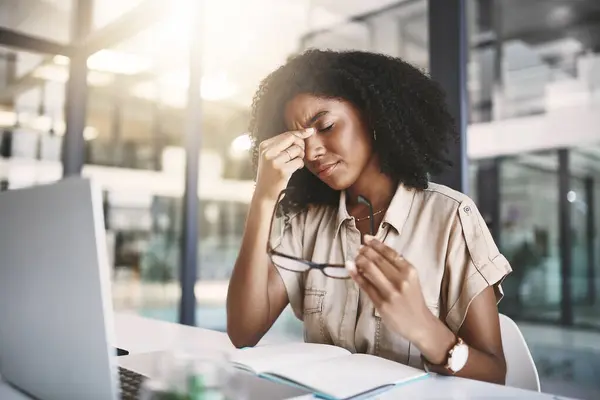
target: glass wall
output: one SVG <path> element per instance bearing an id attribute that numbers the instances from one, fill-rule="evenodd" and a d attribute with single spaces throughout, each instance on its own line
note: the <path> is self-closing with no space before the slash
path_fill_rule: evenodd
<path id="1" fill-rule="evenodd" d="M 572 296 L 574 305 L 584 305 L 589 299 L 589 287 L 587 283 L 588 277 L 588 251 L 587 228 L 588 208 L 585 197 L 586 192 L 585 181 L 578 177 L 573 177 L 571 181 L 571 187 L 568 196 L 572 221 L 571 237 L 572 243 Z"/>
<path id="2" fill-rule="evenodd" d="M 427 1 L 423 0 L 403 2 L 396 5 L 392 4 L 380 9 L 368 9 L 361 13 L 357 5 L 353 6 L 357 10 L 347 9 L 345 3 L 330 2 L 327 6 L 317 5 L 311 8 L 310 13 L 312 17 L 307 29 L 300 42 L 303 49 L 312 48 L 373 51 L 401 58 L 424 70 L 428 70 L 428 46 Z M 313 25 L 312 20 L 326 21 L 329 16 L 329 22 L 323 22 Z M 363 5 L 361 8 L 368 8 Z"/>
<path id="3" fill-rule="evenodd" d="M 558 212 L 558 175 L 556 167 L 557 157 L 555 152 L 524 155 L 503 159 L 500 169 L 500 239 L 501 249 L 513 267 L 513 274 L 504 282 L 505 298 L 501 304 L 501 310 L 507 314 L 520 319 L 540 319 L 555 322 L 559 320 L 561 294 L 560 285 L 561 280 L 560 269 L 559 229 Z"/>
<path id="4" fill-rule="evenodd" d="M 89 88 L 87 123 L 95 127 L 97 135 L 88 144 L 88 164 L 84 173 L 104 180 L 106 193 L 107 231 L 114 258 L 113 293 L 115 308 L 121 311 L 133 311 L 149 317 L 177 322 L 181 295 L 180 281 L 182 226 L 182 198 L 185 174 L 184 127 L 187 94 L 189 42 L 191 3 L 178 1 L 165 15 L 146 29 L 108 49 L 95 53 L 113 61 L 99 66 L 111 77 L 108 84 Z M 202 136 L 199 176 L 198 261 L 195 293 L 197 301 L 196 320 L 198 325 L 219 330 L 225 330 L 225 300 L 227 284 L 239 247 L 252 186 L 247 150 L 249 142 L 244 134 L 249 111 L 238 104 L 238 88 L 232 88 L 226 73 L 211 65 L 213 58 L 202 65 L 202 125 L 197 133 Z M 173 43 L 181 35 L 185 40 Z"/>
<path id="5" fill-rule="evenodd" d="M 470 103 L 469 154 L 476 169 L 487 159 L 499 160 L 499 200 L 500 228 L 496 235 L 501 248 L 513 265 L 514 272 L 505 282 L 505 297 L 500 307 L 503 312 L 522 320 L 532 320 L 556 323 L 568 320 L 567 310 L 573 313 L 573 323 L 579 326 L 598 326 L 599 314 L 595 309 L 597 282 L 598 223 L 594 204 L 598 171 L 597 141 L 600 134 L 598 122 L 590 116 L 597 115 L 600 75 L 598 31 L 600 24 L 598 3 L 590 1 L 501 1 L 471 0 L 468 4 L 470 50 L 468 72 L 468 86 Z M 567 251 L 561 248 L 561 195 L 567 197 L 570 225 L 562 230 L 570 245 L 568 266 L 563 266 L 561 255 Z M 569 187 L 565 194 L 559 194 L 559 148 L 567 148 L 569 161 L 568 172 Z M 563 268 L 567 269 L 571 285 L 568 298 L 563 299 Z M 477 189 L 470 194 L 478 201 Z"/>
<path id="6" fill-rule="evenodd" d="M 572 285 L 574 309 L 574 321 L 577 325 L 600 328 L 600 317 L 598 297 L 600 265 L 599 260 L 600 244 L 598 236 L 600 229 L 600 220 L 598 215 L 600 204 L 598 197 L 599 192 L 600 160 L 600 147 L 596 145 L 573 149 L 571 153 L 571 164 L 576 176 L 572 183 L 568 199 L 571 205 L 572 225 L 572 246 L 573 262 Z"/>
<path id="7" fill-rule="evenodd" d="M 567 148 L 569 186 L 563 193 L 566 201 L 560 202 L 559 181 L 561 171 L 558 150 L 528 153 L 492 159 L 471 160 L 479 178 L 489 162 L 499 162 L 499 197 L 493 204 L 500 209 L 500 227 L 497 239 L 500 249 L 511 263 L 514 272 L 503 282 L 504 296 L 498 307 L 500 311 L 516 320 L 522 329 L 539 371 L 543 391 L 584 398 L 597 398 L 598 382 L 587 371 L 594 369 L 598 339 L 597 333 L 581 332 L 580 328 L 591 328 L 597 331 L 600 326 L 600 309 L 598 299 L 598 282 L 600 241 L 597 233 L 600 227 L 597 211 L 599 206 L 597 182 L 600 175 L 599 147 L 595 144 L 581 148 Z M 488 188 L 478 188 L 476 200 L 481 208 L 490 206 L 481 202 L 491 199 L 482 191 Z M 565 210 L 561 210 L 561 203 L 568 207 L 570 221 L 568 226 L 563 226 L 559 217 Z M 570 242 L 570 258 L 563 266 L 563 247 L 560 242 Z M 546 331 L 548 325 L 563 325 L 572 324 L 571 328 L 553 332 Z M 570 287 L 562 285 L 566 279 L 570 279 Z M 564 298 L 565 289 L 571 292 Z"/>
<path id="8" fill-rule="evenodd" d="M 516 118 L 554 112 L 575 107 L 598 104 L 600 83 L 598 78 L 599 58 L 596 30 L 600 27 L 600 22 L 595 16 L 599 11 L 597 1 L 535 1 L 522 2 L 514 0 L 493 1 L 483 0 L 473 0 L 469 3 L 471 22 L 471 60 L 469 68 L 469 89 L 472 109 L 471 120 L 475 122 Z"/>
<path id="9" fill-rule="evenodd" d="M 68 71 L 60 75 L 59 79 L 55 79 L 51 70 L 43 68 L 44 61 L 48 59 L 46 55 L 0 47 L 0 71 L 4 79 L 0 79 L 0 180 L 4 190 L 35 185 L 56 180 L 61 177 L 61 167 L 59 162 L 61 154 L 61 136 L 64 132 L 63 114 L 65 82 L 68 78 Z"/>
<path id="10" fill-rule="evenodd" d="M 559 169 L 558 154 L 556 150 L 502 157 L 500 161 L 499 180 L 500 235 L 497 239 L 500 248 L 512 265 L 513 273 L 504 281 L 505 296 L 499 307 L 502 312 L 518 320 L 559 323 L 561 319 L 562 283 L 563 277 L 560 240 Z M 565 193 L 570 212 L 570 226 L 567 230 L 571 244 L 570 276 L 571 288 L 567 304 L 574 317 L 574 324 L 583 327 L 600 327 L 600 315 L 597 310 L 598 300 L 598 253 L 600 246 L 597 233 L 600 226 L 600 221 L 597 215 L 598 203 L 597 176 L 600 176 L 600 160 L 597 156 L 598 146 L 589 146 L 584 149 L 578 148 L 569 149 L 569 190 Z M 480 174 L 482 166 L 491 160 L 472 160 L 471 168 L 475 175 Z M 478 188 L 474 187 L 473 199 L 478 202 Z M 476 184 L 476 178 L 471 181 Z"/>

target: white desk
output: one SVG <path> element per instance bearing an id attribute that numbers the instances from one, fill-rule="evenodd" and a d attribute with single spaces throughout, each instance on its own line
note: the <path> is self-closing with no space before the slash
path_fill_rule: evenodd
<path id="1" fill-rule="evenodd" d="M 466 399 L 520 399 L 537 400 L 564 399 L 566 398 L 547 394 L 529 391 L 472 380 L 454 377 L 435 375 L 432 377 L 403 386 L 385 393 L 379 396 L 377 400 L 389 400 L 401 398 L 430 400 L 441 399 L 461 400 Z"/>
<path id="2" fill-rule="evenodd" d="M 148 319 L 131 314 L 117 314 L 115 318 L 116 340 L 117 347 L 128 350 L 131 355 L 119 357 L 119 365 L 151 377 L 155 374 L 154 367 L 157 363 L 162 352 L 174 349 L 206 349 L 229 351 L 236 350 L 225 333 Z M 452 377 L 435 376 L 402 386 L 380 395 L 376 398 L 382 400 L 401 398 L 420 399 L 488 399 L 493 398 L 539 400 L 564 399 L 553 395 L 539 393 Z M 0 400 L 26 400 L 27 398 L 0 382 Z M 257 391 L 264 393 L 263 388 L 268 387 L 269 383 L 261 379 L 248 376 Z M 283 391 L 273 393 L 273 398 L 284 398 L 276 396 L 285 392 L 285 388 Z M 304 399 L 312 399 L 311 395 L 300 397 Z"/>
<path id="3" fill-rule="evenodd" d="M 193 327 L 145 318 L 134 314 L 116 313 L 115 318 L 116 346 L 129 351 L 131 355 L 160 351 L 202 346 L 222 350 L 231 350 L 235 349 L 226 334 L 206 329 Z"/>
<path id="4" fill-rule="evenodd" d="M 183 343 L 194 344 L 196 348 L 206 347 L 211 349 L 228 350 L 236 350 L 225 333 L 190 327 L 148 319 L 132 315 L 119 314 L 116 319 L 118 347 L 129 350 L 132 355 L 120 358 L 120 365 L 151 377 L 154 372 L 152 366 L 156 364 L 161 350 L 180 347 Z M 492 398 L 540 400 L 565 399 L 553 395 L 533 392 L 471 380 L 453 377 L 435 376 L 401 387 L 376 397 L 381 400 L 401 398 L 420 399 L 488 399 Z M 313 396 L 304 396 L 303 399 L 309 399 Z"/>

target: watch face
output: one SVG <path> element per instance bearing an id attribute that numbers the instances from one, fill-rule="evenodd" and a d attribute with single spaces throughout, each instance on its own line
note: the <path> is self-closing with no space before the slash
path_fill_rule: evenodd
<path id="1" fill-rule="evenodd" d="M 468 353 L 469 349 L 466 344 L 460 344 L 454 348 L 452 355 L 448 363 L 449 367 L 455 372 L 460 371 L 466 364 L 468 357 Z"/>

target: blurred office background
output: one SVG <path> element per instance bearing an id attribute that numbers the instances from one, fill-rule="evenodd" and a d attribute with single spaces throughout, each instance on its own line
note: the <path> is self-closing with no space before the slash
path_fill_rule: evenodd
<path id="1" fill-rule="evenodd" d="M 114 309 L 170 321 L 190 320 L 198 326 L 224 330 L 227 284 L 240 243 L 254 182 L 246 130 L 253 92 L 262 78 L 293 54 L 310 47 L 370 50 L 401 57 L 428 72 L 429 66 L 428 0 L 204 0 L 199 19 L 194 12 L 197 0 L 0 0 L 0 191 L 55 181 L 66 175 L 82 175 L 98 180 L 103 190 L 108 252 L 112 267 Z M 466 0 L 468 122 L 467 126 L 468 194 L 476 200 L 502 251 L 512 263 L 514 273 L 506 280 L 500 310 L 520 323 L 540 370 L 544 391 L 590 398 L 600 395 L 600 172 L 600 2 L 593 0 Z M 274 337 L 302 339 L 301 325 L 287 310 L 269 334 Z M 182 298 L 181 270 L 184 262 L 194 262 L 196 282 L 184 288 L 188 300 Z M 186 156 L 199 146 L 199 166 L 186 169 Z M 196 43 L 198 51 L 190 58 L 190 46 Z M 198 84 L 198 91 L 190 90 L 190 82 Z M 188 241 L 198 231 L 197 244 Z M 198 93 L 200 102 L 187 100 Z M 201 142 L 189 141 L 196 133 Z M 182 255 L 182 248 L 196 253 Z"/>

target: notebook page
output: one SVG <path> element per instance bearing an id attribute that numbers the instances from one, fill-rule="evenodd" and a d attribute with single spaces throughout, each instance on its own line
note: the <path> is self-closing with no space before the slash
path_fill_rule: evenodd
<path id="1" fill-rule="evenodd" d="M 332 398 L 341 399 L 351 398 L 377 389 L 425 376 L 425 371 L 371 355 L 359 354 L 348 355 L 326 360 L 321 360 L 299 368 L 289 366 L 273 371 L 274 375 L 303 385 L 321 394 Z"/>
<path id="2" fill-rule="evenodd" d="M 292 343 L 288 344 L 266 345 L 252 348 L 238 350 L 233 353 L 231 357 L 231 361 L 238 366 L 252 371 L 259 374 L 286 367 L 293 365 L 298 366 L 302 364 L 315 362 L 321 360 L 333 358 L 343 355 L 351 355 L 348 351 L 342 348 L 334 346 L 321 344 L 301 343 Z"/>

